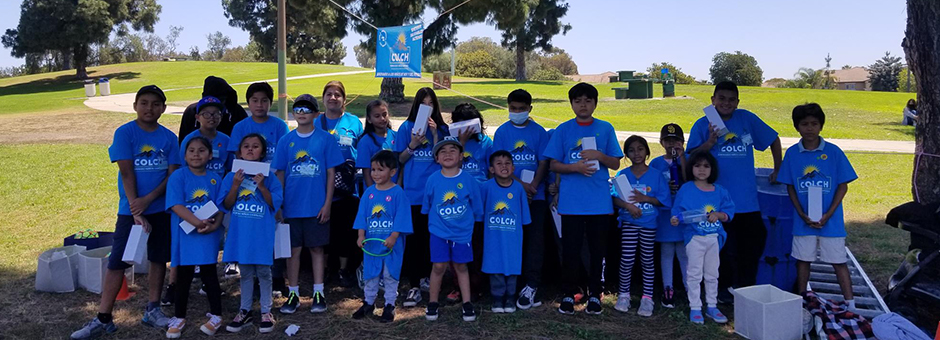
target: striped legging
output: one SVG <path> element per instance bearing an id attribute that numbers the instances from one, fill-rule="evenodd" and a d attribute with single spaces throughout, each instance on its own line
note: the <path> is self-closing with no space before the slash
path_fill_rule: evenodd
<path id="1" fill-rule="evenodd" d="M 653 294 L 654 278 L 654 241 L 656 233 L 656 229 L 649 229 L 623 223 L 621 225 L 621 244 L 620 277 L 621 283 L 619 291 L 620 294 L 629 294 L 630 292 L 633 267 L 637 257 L 637 244 L 639 243 L 640 249 L 639 258 L 641 262 L 643 275 L 643 295 L 652 298 Z"/>

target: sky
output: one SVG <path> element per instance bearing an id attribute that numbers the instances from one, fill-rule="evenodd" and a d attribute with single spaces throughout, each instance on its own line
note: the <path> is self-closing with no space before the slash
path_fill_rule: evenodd
<path id="1" fill-rule="evenodd" d="M 717 53 L 741 51 L 755 57 L 764 72 L 764 78 L 791 78 L 800 67 L 822 68 L 827 54 L 831 55 L 833 69 L 843 65 L 868 66 L 888 52 L 903 57 L 902 41 L 907 18 L 905 2 L 901 0 L 797 0 L 775 1 L 734 0 L 714 1 L 686 0 L 569 0 L 570 9 L 563 21 L 573 26 L 567 35 L 554 37 L 553 44 L 570 53 L 582 74 L 595 74 L 607 71 L 630 70 L 645 71 L 652 63 L 667 61 L 680 68 L 683 72 L 703 80 L 707 79 L 712 57 Z M 185 27 L 178 41 L 180 51 L 188 51 L 192 45 L 205 50 L 207 35 L 218 30 L 232 39 L 233 46 L 244 45 L 249 41 L 248 33 L 230 26 L 224 16 L 220 0 L 157 0 L 164 7 L 154 33 L 166 37 L 170 26 Z M 498 42 L 500 33 L 492 26 L 481 23 L 460 27 L 456 40 L 465 41 L 475 36 L 489 37 Z M 0 32 L 14 27 L 19 20 L 19 0 L 2 0 L 0 7 Z M 343 64 L 357 66 L 352 48 L 365 38 L 349 28 L 349 35 L 342 40 L 348 51 Z M 11 57 L 8 49 L 0 47 L 0 67 L 20 66 L 24 60 Z M 435 17 L 437 13 L 428 13 L 425 20 Z"/>

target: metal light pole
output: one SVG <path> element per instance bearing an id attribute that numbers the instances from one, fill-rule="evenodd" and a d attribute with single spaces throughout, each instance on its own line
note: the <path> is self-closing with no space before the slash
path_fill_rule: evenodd
<path id="1" fill-rule="evenodd" d="M 283 120 L 287 121 L 287 91 L 286 68 L 286 0 L 278 0 L 277 11 L 278 18 L 277 23 L 277 47 L 278 69 L 278 111 L 277 116 Z"/>

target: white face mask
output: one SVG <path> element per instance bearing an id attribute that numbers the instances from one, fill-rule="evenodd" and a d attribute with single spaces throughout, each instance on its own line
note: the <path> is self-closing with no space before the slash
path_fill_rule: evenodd
<path id="1" fill-rule="evenodd" d="M 526 112 L 509 112 L 509 120 L 513 123 L 517 125 L 519 125 L 523 124 L 528 120 L 529 116 L 529 111 L 524 111 Z"/>

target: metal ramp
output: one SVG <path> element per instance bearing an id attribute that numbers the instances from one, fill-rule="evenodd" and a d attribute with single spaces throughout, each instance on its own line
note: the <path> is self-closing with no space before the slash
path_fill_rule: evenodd
<path id="1" fill-rule="evenodd" d="M 850 250 L 846 246 L 846 251 L 849 259 L 848 264 L 856 307 L 856 313 L 870 319 L 890 311 L 884 301 Z M 832 301 L 844 301 L 843 297 L 832 265 L 818 262 L 811 263 L 809 283 L 810 289 L 823 298 Z"/>

